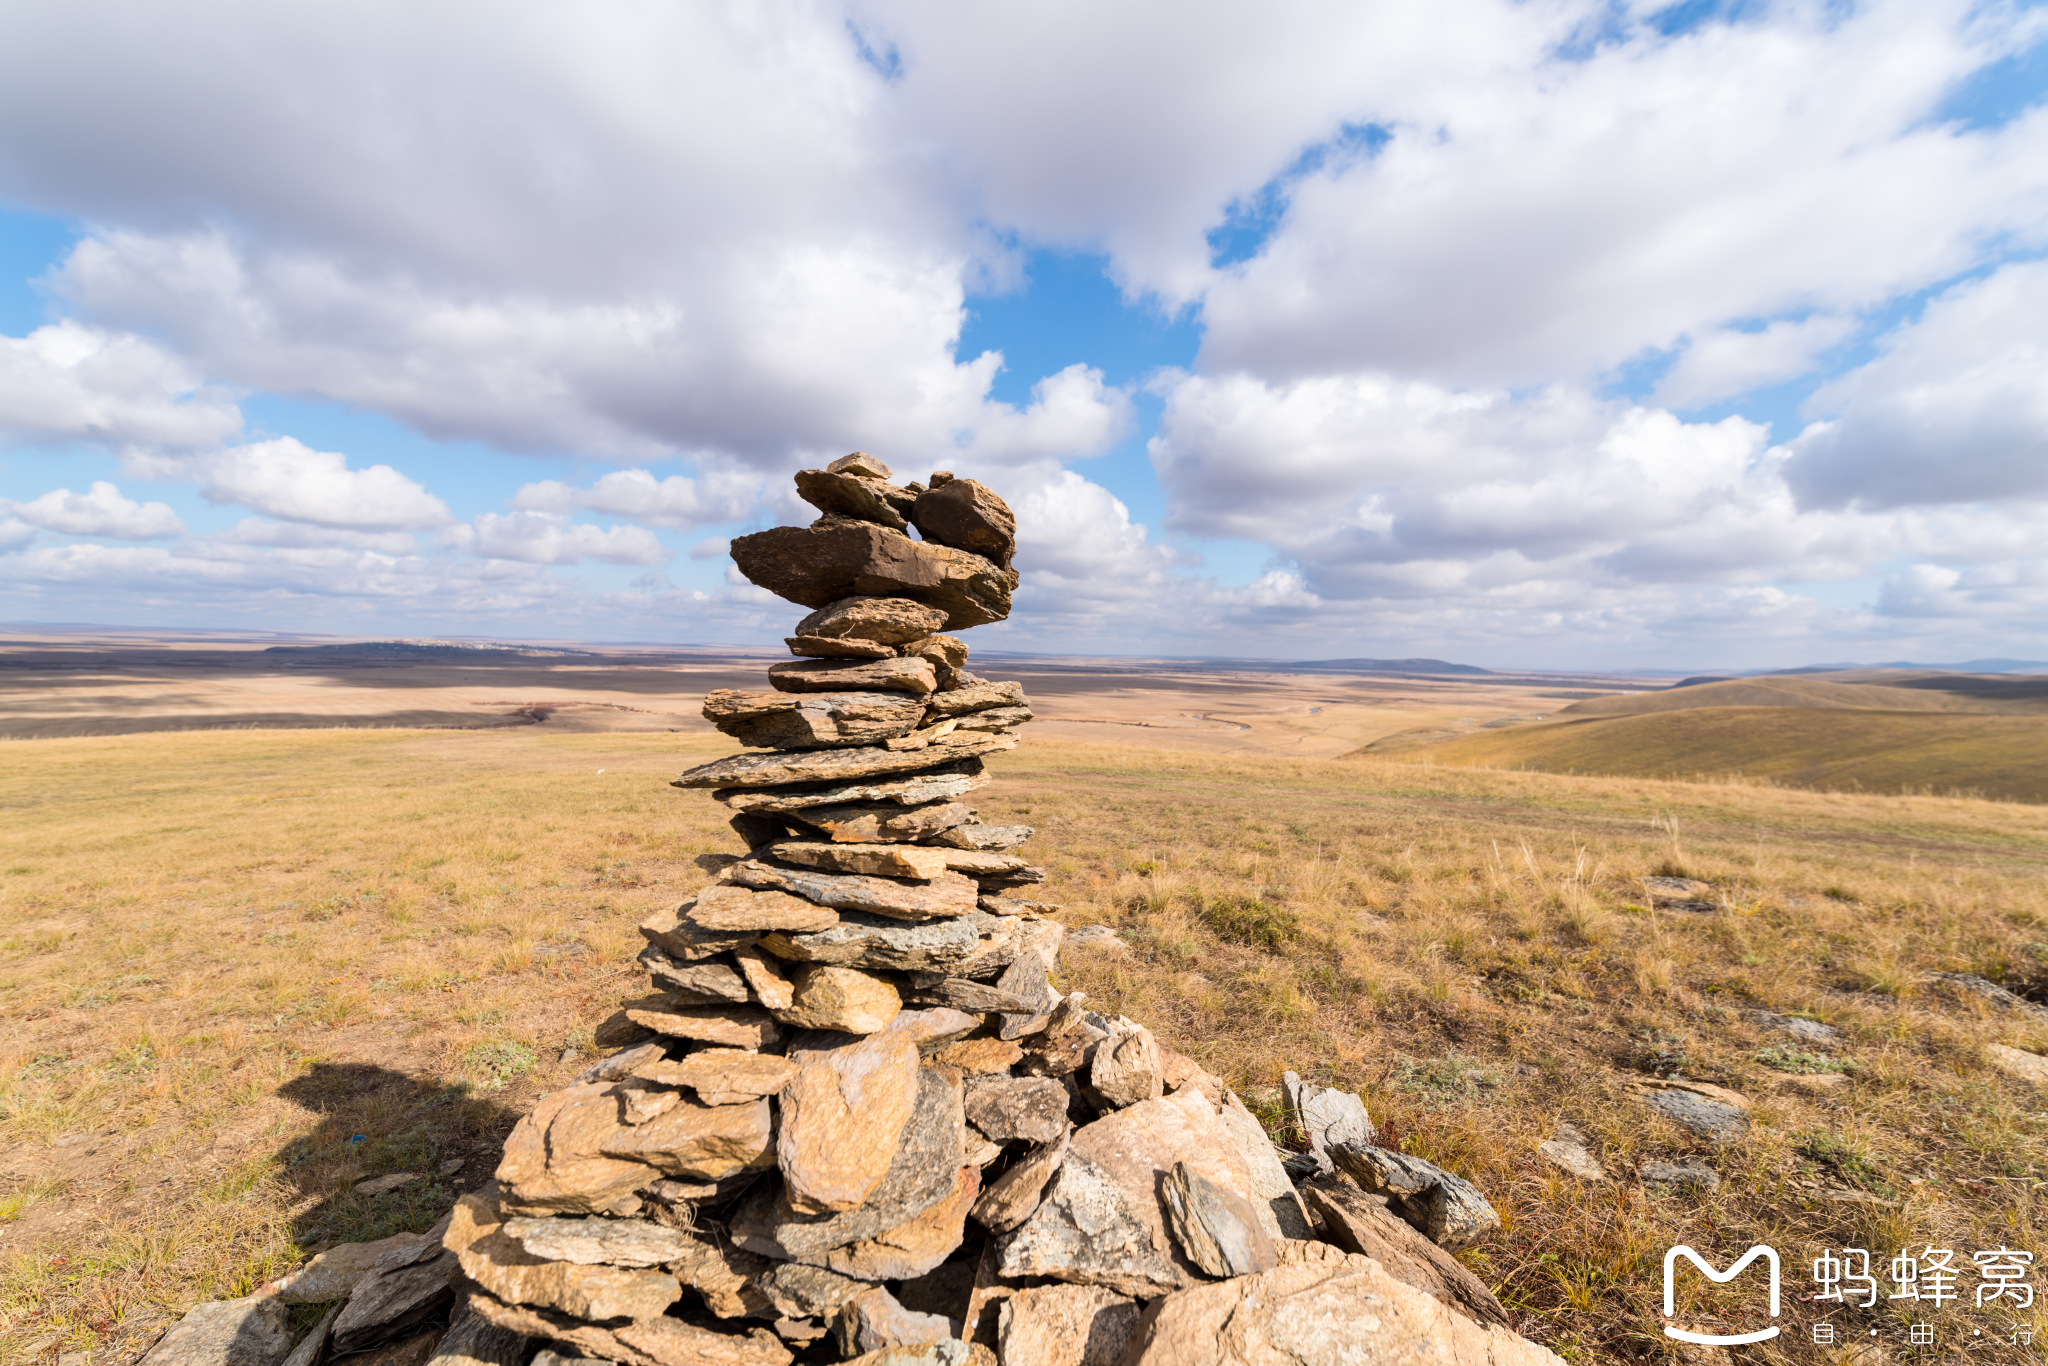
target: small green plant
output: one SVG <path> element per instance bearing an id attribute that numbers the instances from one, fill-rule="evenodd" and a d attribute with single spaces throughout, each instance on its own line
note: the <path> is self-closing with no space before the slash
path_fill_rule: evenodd
<path id="1" fill-rule="evenodd" d="M 499 1040 L 474 1046 L 465 1053 L 464 1063 L 472 1069 L 486 1074 L 485 1081 L 475 1089 L 481 1091 L 495 1090 L 533 1069 L 538 1060 L 533 1049 L 524 1044 L 508 1040 Z"/>
<path id="2" fill-rule="evenodd" d="M 1816 1133 L 1805 1136 L 1795 1148 L 1802 1156 L 1831 1169 L 1845 1182 L 1874 1194 L 1889 1195 L 1892 1191 L 1863 1148 L 1832 1135 Z"/>
<path id="3" fill-rule="evenodd" d="M 1242 895 L 1197 896 L 1194 907 L 1195 917 L 1221 939 L 1255 948 L 1275 949 L 1296 938 L 1300 932 L 1298 918 L 1291 912 L 1264 899 Z"/>
<path id="4" fill-rule="evenodd" d="M 1425 1094 L 1440 1099 L 1475 1095 L 1480 1089 L 1497 1087 L 1502 1080 L 1498 1070 L 1478 1059 L 1453 1051 L 1441 1058 L 1420 1060 L 1402 1057 L 1389 1083 L 1397 1089 Z"/>
<path id="5" fill-rule="evenodd" d="M 1776 1045 L 1756 1053 L 1756 1060 L 1765 1066 L 1782 1072 L 1808 1074 L 1842 1073 L 1847 1071 L 1847 1065 L 1825 1054 L 1803 1052 L 1786 1045 Z"/>

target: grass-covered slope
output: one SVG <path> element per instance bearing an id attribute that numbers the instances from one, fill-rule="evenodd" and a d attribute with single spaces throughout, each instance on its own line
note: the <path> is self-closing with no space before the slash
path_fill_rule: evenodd
<path id="1" fill-rule="evenodd" d="M 1074 949 L 1061 961 L 1060 986 L 1135 1018 L 1245 1091 L 1287 1142 L 1270 1090 L 1284 1068 L 1362 1093 L 1386 1142 L 1466 1174 L 1500 1207 L 1507 1228 L 1465 1257 L 1530 1334 L 1579 1363 L 1645 1363 L 1661 1351 L 1660 1257 L 1676 1241 L 1727 1257 L 1760 1240 L 1786 1253 L 1789 1343 L 1819 1311 L 1792 1275 L 1823 1247 L 1864 1247 L 1884 1266 L 1901 1247 L 2036 1247 L 2048 1138 L 2042 1092 L 1995 1069 L 1986 1046 L 2048 1047 L 2048 1026 L 1950 991 L 1929 972 L 1974 972 L 2037 993 L 2048 981 L 2048 807 L 1339 761 L 1220 758 L 1031 737 L 975 799 L 986 821 L 1029 823 L 1068 924 L 1114 924 L 1129 950 Z M 725 750 L 718 736 L 553 735 L 529 732 L 240 732 L 43 741 L 0 745 L 0 1362 L 52 1359 L 57 1344 L 119 1364 L 194 1300 L 246 1293 L 325 1243 L 427 1227 L 463 1184 L 484 1180 L 511 1121 L 590 1058 L 589 1026 L 645 984 L 635 922 L 695 890 L 738 846 L 715 802 L 665 785 L 675 771 Z M 1632 1100 L 1631 1083 L 1676 1071 L 1750 1096 L 1755 1127 L 1741 1143 L 1715 1148 Z M 1581 1186 L 1536 1154 L 1561 1118 L 1589 1134 L 1614 1180 Z M 1683 1194 L 1636 1181 L 1640 1161 L 1704 1160 L 1724 1179 L 1714 1194 Z M 1680 872 L 1710 883 L 1708 912 L 1653 908 L 1639 877 Z M 1942 1332 L 2004 1342 L 2014 1315 L 1969 1304 L 1967 1285 Z M 1842 1035 L 1822 1046 L 1765 1030 L 1758 1009 L 1823 1018 Z M 1904 1310 L 1884 1302 L 1845 1321 L 1902 1341 Z M 1704 1323 L 1724 1292 L 1692 1277 L 1684 1312 Z M 355 1183 L 396 1170 L 423 1176 L 385 1196 L 356 1196 Z"/>
<path id="2" fill-rule="evenodd" d="M 1893 712 L 1820 707 L 1717 706 L 1560 721 L 1478 733 L 1410 753 L 1410 757 L 1444 765 L 1528 769 L 1554 773 L 1677 778 L 1750 778 L 1791 786 L 1837 791 L 1962 793 L 1997 800 L 2048 802 L 2048 717 L 1935 711 Z"/>

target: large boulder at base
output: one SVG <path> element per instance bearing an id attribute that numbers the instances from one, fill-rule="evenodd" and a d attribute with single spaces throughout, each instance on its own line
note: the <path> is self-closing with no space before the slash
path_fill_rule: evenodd
<path id="1" fill-rule="evenodd" d="M 733 561 L 748 580 L 784 598 L 810 608 L 822 608 L 845 597 L 872 596 L 907 598 L 945 611 L 947 631 L 1004 620 L 1009 615 L 1012 574 L 981 555 L 930 541 L 916 541 L 901 533 L 877 525 L 843 524 L 811 528 L 779 527 L 732 540 Z"/>
<path id="2" fill-rule="evenodd" d="M 919 1050 L 909 1029 L 894 1026 L 905 1017 L 899 1012 L 889 1027 L 864 1037 L 835 1032 L 805 1032 L 794 1039 L 787 1055 L 798 1069 L 781 1093 L 777 1153 L 791 1207 L 799 1214 L 817 1215 L 852 1210 L 867 1200 L 886 1175 L 918 1096 Z"/>
<path id="3" fill-rule="evenodd" d="M 1422 1292 L 1396 1280 L 1370 1258 L 1318 1243 L 1291 1243 L 1283 1247 L 1281 1264 L 1264 1273 L 1191 1287 L 1157 1299 L 1145 1310 L 1121 1366 L 1562 1366 L 1556 1354 L 1505 1329 L 1478 1325 Z"/>

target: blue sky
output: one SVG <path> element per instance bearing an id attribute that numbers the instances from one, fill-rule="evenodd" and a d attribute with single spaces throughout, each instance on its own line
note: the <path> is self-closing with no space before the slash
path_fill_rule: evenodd
<path id="1" fill-rule="evenodd" d="M 215 0 L 173 17 L 134 3 L 84 3 L 0 19 L 0 619 L 191 627 L 765 644 L 794 614 L 728 572 L 726 538 L 803 516 L 789 473 L 865 447 L 911 478 L 948 467 L 1003 491 L 1020 514 L 1018 614 L 976 638 L 1006 650 L 1283 658 L 1431 655 L 1502 667 L 1769 667 L 1827 659 L 2048 657 L 2048 9 L 2039 4 L 1583 3 L 1309 4 L 1260 15 L 1204 4 L 972 12 L 923 4 L 691 7 L 608 0 L 601 25 L 543 6 L 365 4 L 344 16 Z"/>

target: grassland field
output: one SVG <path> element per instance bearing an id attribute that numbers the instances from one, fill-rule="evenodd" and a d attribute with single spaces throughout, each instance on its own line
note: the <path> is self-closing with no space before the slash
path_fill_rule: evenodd
<path id="1" fill-rule="evenodd" d="M 2048 808 L 2011 803 L 1430 767 L 1395 762 L 1190 753 L 1031 736 L 978 798 L 986 820 L 1028 822 L 1066 923 L 1116 925 L 1128 951 L 1071 950 L 1060 983 L 1138 1019 L 1245 1091 L 1283 1142 L 1291 1142 L 1271 1088 L 1284 1068 L 1362 1092 L 1387 1141 L 1469 1175 L 1504 1213 L 1506 1231 L 1465 1257 L 1531 1335 L 1577 1363 L 1660 1358 L 1658 1257 L 1676 1239 L 1703 1246 L 2033 1247 L 2048 1153 L 2041 1092 L 1988 1066 L 1985 1044 L 2048 1047 L 2048 1029 L 1931 982 L 1929 971 L 1974 972 L 2038 996 L 2048 980 Z M 303 730 L 127 735 L 0 745 L 0 1361 L 35 1361 L 90 1347 L 95 1363 L 131 1360 L 167 1319 L 196 1301 L 248 1292 L 331 1243 L 427 1227 L 460 1188 L 486 1179 L 515 1117 L 590 1056 L 590 1026 L 639 984 L 637 920 L 693 891 L 738 846 L 713 801 L 666 786 L 675 770 L 730 749 L 720 736 L 651 733 L 557 734 L 511 731 Z M 1715 1150 L 1629 1099 L 1630 1079 L 1673 1071 L 1737 1089 L 1755 1101 L 1752 1137 Z M 1562 1117 L 1592 1136 L 1615 1182 L 1581 1186 L 1534 1153 Z M 1700 1155 L 1726 1178 L 1714 1195 L 1675 1194 L 1631 1179 L 1638 1159 Z M 1678 873 L 1713 885 L 1711 913 L 1658 910 L 1636 879 Z M 1845 1031 L 1842 1044 L 1818 1051 L 1759 1028 L 1756 1008 L 1811 1015 Z M 374 1200 L 352 1195 L 355 1182 L 397 1170 L 428 1175 Z M 1796 1331 L 1746 1360 L 1819 1360 Z M 1683 1309 L 1702 1323 L 1726 1308 L 1702 1280 Z M 1847 1085 L 1813 1093 L 1805 1077 L 1837 1070 Z"/>

